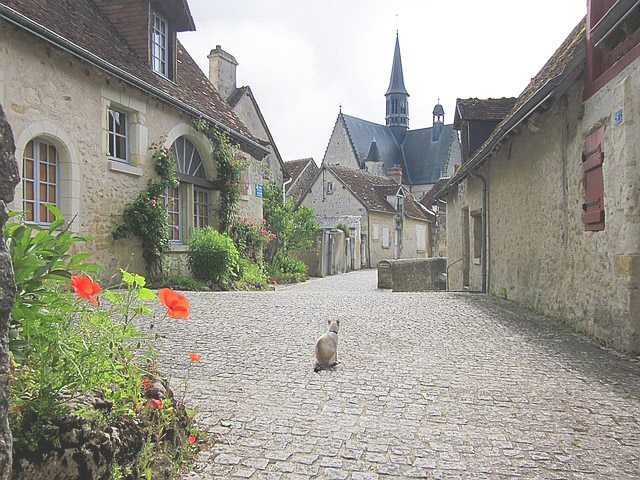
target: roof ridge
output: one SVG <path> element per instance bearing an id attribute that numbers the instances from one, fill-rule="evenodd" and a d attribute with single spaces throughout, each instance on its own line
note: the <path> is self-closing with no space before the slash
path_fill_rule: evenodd
<path id="1" fill-rule="evenodd" d="M 343 117 L 343 121 L 347 135 L 348 138 L 357 163 L 360 164 L 360 161 L 358 157 L 358 153 L 350 131 L 348 125 L 346 121 L 344 121 L 344 115 L 341 111 L 338 115 Z"/>

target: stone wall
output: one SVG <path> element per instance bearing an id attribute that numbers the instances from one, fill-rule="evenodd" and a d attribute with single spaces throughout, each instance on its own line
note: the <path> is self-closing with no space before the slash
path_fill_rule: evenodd
<path id="1" fill-rule="evenodd" d="M 446 258 L 412 259 L 385 260 L 378 263 L 378 288 L 391 289 L 395 292 L 416 292 L 440 290 L 445 290 L 446 286 Z"/>
<path id="2" fill-rule="evenodd" d="M 361 169 L 352 148 L 351 144 L 345 124 L 341 116 L 339 116 L 336 122 L 325 153 L 322 163 L 332 165 L 334 164 L 353 169 Z"/>
<path id="3" fill-rule="evenodd" d="M 9 316 L 15 300 L 16 290 L 11 258 L 5 248 L 4 241 L 0 241 L 0 480 L 7 480 L 11 477 L 12 454 L 12 437 L 8 422 L 9 402 Z M 0 237 L 8 216 L 6 204 L 13 200 L 15 187 L 19 181 L 18 166 L 14 157 L 15 146 L 12 131 L 7 121 L 2 106 L 0 106 L 0 170 L 1 174 L 0 179 Z"/>
<path id="4" fill-rule="evenodd" d="M 576 328 L 620 349 L 640 352 L 640 191 L 637 187 L 640 183 L 638 121 L 640 113 L 640 61 L 636 61 L 587 101 L 582 100 L 583 83 L 579 80 L 562 99 L 555 100 L 547 112 L 535 114 L 513 139 L 492 157 L 478 172 L 486 177 L 489 185 L 488 258 L 490 293 L 507 297 L 540 312 L 565 319 Z M 596 232 L 586 231 L 582 221 L 582 204 L 584 200 L 584 182 L 581 164 L 586 135 L 599 125 L 605 125 L 604 156 L 605 230 Z M 480 208 L 480 181 L 467 179 L 449 194 L 447 200 L 447 239 L 448 257 L 451 264 L 463 256 L 463 214 Z M 480 290 L 480 265 L 473 262 L 473 221 L 470 219 L 470 289 Z M 461 263 L 451 266 L 449 274 L 450 289 L 462 289 Z M 623 108 L 623 122 L 615 126 L 613 113 Z"/>

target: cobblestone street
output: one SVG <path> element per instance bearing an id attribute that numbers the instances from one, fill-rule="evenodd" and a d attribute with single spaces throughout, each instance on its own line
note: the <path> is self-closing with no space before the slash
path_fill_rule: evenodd
<path id="1" fill-rule="evenodd" d="M 640 477 L 640 367 L 636 359 L 607 351 L 546 319 L 528 313 L 508 303 L 478 295 L 443 293 L 405 294 L 376 290 L 376 271 L 361 271 L 261 293 L 187 293 L 193 308 L 189 320 L 165 320 L 159 326 L 162 370 L 172 374 L 173 387 L 180 394 L 190 351 L 202 356 L 202 363 L 188 365 L 187 402 L 198 409 L 199 425 L 215 440 L 185 479 L 249 478 L 284 479 L 511 478 L 585 478 L 636 479 Z M 339 366 L 333 371 L 313 374 L 313 349 L 316 338 L 326 331 L 328 318 L 340 318 Z"/>

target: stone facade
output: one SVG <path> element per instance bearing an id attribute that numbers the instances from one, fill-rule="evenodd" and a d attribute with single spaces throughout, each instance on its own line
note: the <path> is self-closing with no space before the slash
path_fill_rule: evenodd
<path id="1" fill-rule="evenodd" d="M 392 212 L 380 211 L 369 209 L 354 195 L 330 169 L 325 168 L 318 174 L 299 204 L 311 207 L 318 216 L 354 215 L 361 218 L 361 239 L 362 245 L 361 264 L 366 267 L 375 267 L 380 260 L 398 258 L 425 258 L 429 256 L 430 234 L 430 226 L 428 221 L 424 221 L 405 216 L 401 224 L 402 228 L 397 229 L 396 214 Z M 425 238 L 425 250 L 418 250 L 418 229 L 423 229 Z M 388 231 L 389 239 L 388 246 L 384 241 L 384 230 Z M 330 182 L 334 185 L 331 193 L 327 193 L 327 186 Z"/>
<path id="2" fill-rule="evenodd" d="M 322 163 L 333 165 L 340 165 L 348 168 L 359 169 L 360 166 L 355 155 L 343 117 L 339 115 L 334 126 Z M 382 172 L 371 171 L 374 174 L 381 174 Z"/>
<path id="3" fill-rule="evenodd" d="M 94 261 L 104 267 L 105 279 L 124 268 L 141 273 L 146 273 L 138 242 L 134 239 L 114 241 L 111 234 L 127 203 L 133 200 L 155 176 L 150 148 L 153 144 L 170 148 L 178 138 L 185 137 L 194 144 L 202 159 L 207 180 L 214 180 L 217 175 L 209 140 L 192 128 L 193 117 L 135 88 L 17 28 L 2 21 L 0 25 L 0 38 L 4 47 L 0 52 L 0 65 L 12 65 L 3 72 L 3 102 L 16 139 L 16 157 L 22 160 L 28 141 L 41 139 L 55 146 L 59 156 L 58 205 L 73 231 L 93 236 L 93 240 L 85 248 L 92 252 Z M 109 160 L 107 156 L 107 107 L 115 108 L 128 114 L 130 164 Z M 172 247 L 176 256 L 184 255 L 184 245 L 194 227 L 194 187 L 185 183 L 181 188 L 181 240 Z M 216 224 L 217 191 L 210 191 L 208 201 L 210 223 Z M 22 210 L 23 191 L 19 185 L 14 202 L 9 207 L 13 210 Z"/>
<path id="4" fill-rule="evenodd" d="M 640 149 L 637 132 L 640 115 L 640 60 L 636 60 L 594 95 L 583 102 L 583 80 L 576 81 L 562 98 L 554 101 L 547 112 L 534 114 L 525 126 L 478 170 L 488 181 L 488 280 L 490 293 L 514 300 L 531 308 L 566 320 L 576 328 L 618 348 L 640 352 L 640 192 L 640 171 L 637 160 Z M 481 265 L 474 258 L 474 218 L 469 214 L 481 208 L 481 185 L 479 180 L 467 178 L 447 194 L 447 245 L 450 268 L 449 285 L 452 290 L 463 289 L 463 268 L 469 271 L 468 285 L 471 290 L 479 290 L 481 285 Z M 586 136 L 601 125 L 605 125 L 603 175 L 604 187 L 605 227 L 603 231 L 586 231 L 582 219 L 585 190 L 582 160 Z M 615 113 L 621 110 L 623 117 L 615 121 Z"/>
<path id="5" fill-rule="evenodd" d="M 378 288 L 387 289 L 391 289 L 395 292 L 419 292 L 441 290 L 446 290 L 446 258 L 414 259 L 386 260 L 379 263 L 377 267 L 378 273 Z"/>

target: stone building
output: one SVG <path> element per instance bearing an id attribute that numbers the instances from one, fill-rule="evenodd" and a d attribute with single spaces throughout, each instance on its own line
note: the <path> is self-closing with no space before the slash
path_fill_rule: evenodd
<path id="1" fill-rule="evenodd" d="M 399 184 L 401 177 L 399 170 L 390 172 L 395 178 L 370 174 L 359 169 L 352 169 L 341 166 L 328 164 L 321 167 L 314 180 L 301 199 L 300 204 L 311 207 L 318 217 L 330 217 L 348 215 L 361 217 L 360 252 L 356 252 L 356 258 L 360 260 L 360 265 L 366 268 L 375 267 L 380 260 L 398 258 L 425 258 L 430 256 L 430 226 L 431 220 L 406 187 Z"/>
<path id="2" fill-rule="evenodd" d="M 295 204 L 299 203 L 301 198 L 315 178 L 319 169 L 312 157 L 304 159 L 294 160 L 285 162 L 286 168 L 292 178 L 285 184 L 285 192 L 287 197 L 291 198 Z"/>
<path id="3" fill-rule="evenodd" d="M 218 45 L 209 53 L 209 78 L 220 94 L 227 102 L 252 135 L 271 152 L 264 159 L 269 168 L 270 173 L 268 179 L 280 186 L 290 178 L 272 135 L 253 92 L 249 86 L 237 87 L 237 69 L 238 63 L 234 57 Z M 249 194 L 255 196 L 255 188 Z M 258 181 L 260 172 L 253 172 L 258 174 Z"/>
<path id="4" fill-rule="evenodd" d="M 218 202 L 217 177 L 210 141 L 192 127 L 195 119 L 202 118 L 224 131 L 252 159 L 260 161 L 271 152 L 264 142 L 252 135 L 177 39 L 176 33 L 195 29 L 187 1 L 111 0 L 82 0 L 46 2 L 46 9 L 39 0 L 2 0 L 0 7 L 0 98 L 16 138 L 16 155 L 21 166 L 22 181 L 11 209 L 25 211 L 26 221 L 46 225 L 51 219 L 44 205 L 55 204 L 71 224 L 71 230 L 94 237 L 87 248 L 109 276 L 121 267 L 144 273 L 139 243 L 134 239 L 114 241 L 111 234 L 125 207 L 155 178 L 150 146 L 157 145 L 172 149 L 178 162 L 179 188 L 167 190 L 164 200 L 167 205 L 172 249 L 169 259 L 181 264 L 190 234 L 195 227 L 209 224 L 216 225 L 215 210 Z"/>
<path id="5" fill-rule="evenodd" d="M 519 97 L 511 110 L 486 140 L 451 179 L 440 195 L 447 200 L 447 240 L 450 289 L 484 291 L 516 301 L 535 310 L 564 320 L 576 328 L 620 349 L 638 352 L 640 348 L 640 172 L 638 167 L 639 139 L 637 132 L 640 109 L 640 14 L 626 2 L 589 0 L 586 22 L 580 22 Z"/>
<path id="6" fill-rule="evenodd" d="M 386 125 L 379 124 L 344 114 L 340 111 L 333 129 L 322 163 L 363 170 L 376 175 L 385 175 L 390 168 L 398 167 L 402 169 L 402 185 L 418 198 L 428 191 L 441 177 L 450 177 L 456 164 L 460 164 L 460 143 L 452 124 L 444 124 L 445 111 L 439 102 L 433 110 L 433 127 L 409 130 L 409 94 L 405 88 L 399 42 L 396 38 L 391 77 L 386 95 Z"/>

